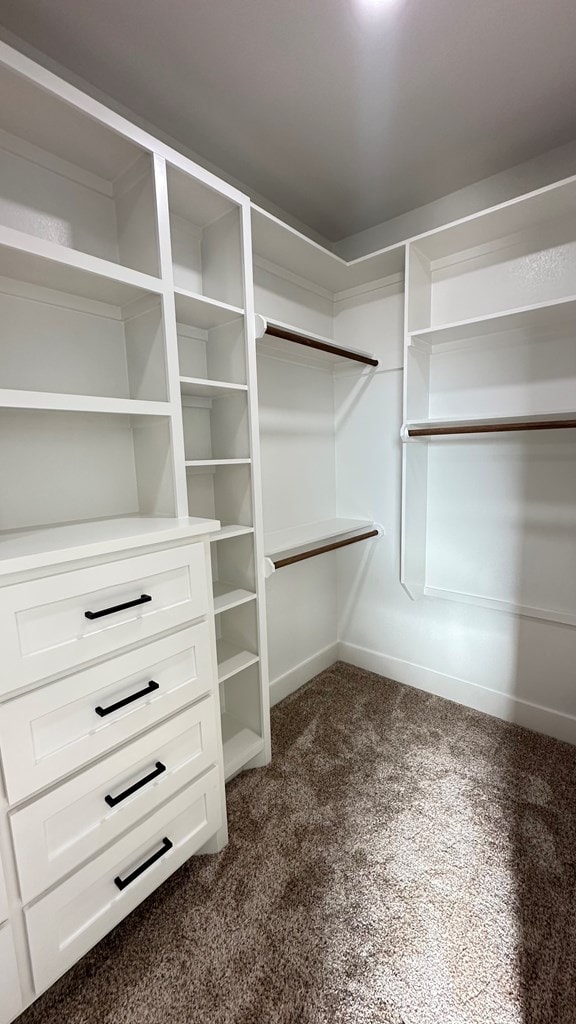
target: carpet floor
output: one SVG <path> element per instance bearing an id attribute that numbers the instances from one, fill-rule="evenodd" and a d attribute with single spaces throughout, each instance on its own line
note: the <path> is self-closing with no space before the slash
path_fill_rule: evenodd
<path id="1" fill-rule="evenodd" d="M 18 1020 L 23 1024 L 576 1024 L 576 749 L 339 662 L 273 710 L 273 763 L 233 780 L 228 793 L 230 844 L 220 856 L 193 859 L 173 876 Z"/>

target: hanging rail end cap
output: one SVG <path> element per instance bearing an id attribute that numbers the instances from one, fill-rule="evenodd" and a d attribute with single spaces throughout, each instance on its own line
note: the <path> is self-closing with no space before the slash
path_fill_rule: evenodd
<path id="1" fill-rule="evenodd" d="M 408 424 L 404 423 L 401 428 L 400 433 L 400 437 L 402 442 L 408 442 L 410 439 L 409 428 Z"/>
<path id="2" fill-rule="evenodd" d="M 259 314 L 255 314 L 254 321 L 255 319 L 255 337 L 258 339 L 264 336 L 267 330 L 268 325 L 266 319 Z"/>
<path id="3" fill-rule="evenodd" d="M 264 575 L 267 580 L 270 577 L 276 572 L 276 568 L 273 560 L 266 556 L 264 559 Z"/>

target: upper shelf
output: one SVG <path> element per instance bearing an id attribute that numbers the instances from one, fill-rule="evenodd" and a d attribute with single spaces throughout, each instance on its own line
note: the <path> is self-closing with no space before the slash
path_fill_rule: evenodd
<path id="1" fill-rule="evenodd" d="M 224 303 L 181 288 L 175 288 L 176 319 L 179 323 L 205 330 L 224 325 L 243 316 L 243 310 L 239 307 Z"/>
<path id="2" fill-rule="evenodd" d="M 334 340 L 312 333 L 304 333 L 285 323 L 257 316 L 257 333 L 259 333 L 259 348 L 264 351 L 285 357 L 290 356 L 291 344 L 297 345 L 297 354 L 291 356 L 299 361 L 322 365 L 330 364 L 343 365 L 352 362 L 375 368 L 379 365 L 379 361 L 371 354 L 337 344 Z"/>
<path id="3" fill-rule="evenodd" d="M 498 433 L 516 433 L 526 431 L 576 429 L 576 410 L 566 410 L 561 412 L 556 412 L 487 418 L 473 418 L 433 419 L 418 421 L 409 421 L 402 426 L 401 435 L 403 441 L 435 437 Z"/>
<path id="4" fill-rule="evenodd" d="M 398 244 L 348 263 L 343 259 L 259 207 L 252 205 L 252 223 L 254 255 L 265 259 L 317 284 L 334 293 L 390 276 L 404 271 L 404 244 Z"/>
<path id="5" fill-rule="evenodd" d="M 267 561 L 267 575 L 271 574 L 274 569 L 351 543 L 369 536 L 375 536 L 382 531 L 370 520 L 335 518 L 301 525 L 265 534 L 264 541 L 264 550 Z"/>
<path id="6" fill-rule="evenodd" d="M 532 333 L 549 333 L 566 324 L 573 325 L 576 321 L 576 295 L 561 299 L 519 308 L 502 313 L 497 313 L 471 319 L 413 331 L 410 336 L 412 340 L 425 343 L 430 347 L 462 342 L 517 330 L 522 330 Z"/>

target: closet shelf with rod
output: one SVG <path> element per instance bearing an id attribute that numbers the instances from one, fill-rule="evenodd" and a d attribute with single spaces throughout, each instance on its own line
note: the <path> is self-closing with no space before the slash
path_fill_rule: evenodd
<path id="1" fill-rule="evenodd" d="M 271 576 L 277 569 L 366 540 L 382 535 L 383 531 L 382 527 L 370 520 L 364 520 L 336 518 L 331 520 L 321 521 L 266 534 L 264 539 L 265 559 L 265 573 L 267 577 Z"/>
<path id="2" fill-rule="evenodd" d="M 576 429 L 576 411 L 540 414 L 529 417 L 512 416 L 486 419 L 454 420 L 409 422 L 403 425 L 400 436 L 404 442 L 426 438 L 475 434 L 504 433 L 515 433 L 529 431 Z"/>
<path id="3" fill-rule="evenodd" d="M 257 315 L 256 320 L 256 336 L 260 341 L 260 347 L 269 354 L 288 355 L 291 343 L 298 346 L 299 350 L 305 349 L 304 354 L 300 350 L 298 359 L 313 362 L 326 362 L 338 365 L 352 362 L 376 369 L 379 365 L 379 360 L 369 353 L 337 344 L 332 339 L 312 333 L 305 333 L 289 325 Z"/>

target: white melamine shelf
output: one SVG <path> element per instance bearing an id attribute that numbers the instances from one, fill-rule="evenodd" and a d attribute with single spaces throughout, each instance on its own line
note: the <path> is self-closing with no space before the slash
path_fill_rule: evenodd
<path id="1" fill-rule="evenodd" d="M 246 764 L 260 753 L 264 747 L 264 740 L 251 730 L 244 726 L 225 711 L 221 718 L 225 775 L 226 781 L 242 769 Z"/>
<path id="2" fill-rule="evenodd" d="M 211 543 L 242 536 L 249 535 L 254 533 L 254 528 L 251 526 L 245 526 L 238 524 L 223 524 L 219 531 L 211 535 L 210 539 Z"/>
<path id="3" fill-rule="evenodd" d="M 409 437 L 409 431 L 414 429 L 419 430 L 465 427 L 477 427 L 492 426 L 505 428 L 505 432 L 514 433 L 514 425 L 528 422 L 535 425 L 536 430 L 538 424 L 550 422 L 561 423 L 568 421 L 576 421 L 576 410 L 559 411 L 534 413 L 528 412 L 523 415 L 486 417 L 432 419 L 407 421 L 403 426 L 401 432 L 402 440 L 409 441 L 429 440 L 429 435 Z M 458 433 L 444 435 L 438 435 L 457 439 Z M 475 436 L 472 432 L 462 436 Z M 498 432 L 494 431 L 494 436 L 498 436 Z M 517 434 L 524 433 L 520 429 Z M 571 426 L 566 429 L 575 429 Z"/>
<path id="4" fill-rule="evenodd" d="M 265 259 L 317 284 L 334 293 L 400 273 L 404 272 L 404 244 L 398 244 L 361 258 L 349 262 L 289 226 L 259 207 L 252 205 L 252 223 L 254 255 Z"/>
<path id="5" fill-rule="evenodd" d="M 163 292 L 164 286 L 160 279 L 125 267 L 10 228 L 0 226 L 0 276 L 21 280 L 47 288 L 121 306 L 150 292 L 158 294 Z"/>
<path id="6" fill-rule="evenodd" d="M 176 319 L 179 323 L 205 330 L 224 325 L 238 319 L 244 315 L 244 311 L 239 307 L 227 304 L 181 288 L 175 288 Z"/>
<path id="7" fill-rule="evenodd" d="M 242 465 L 249 465 L 252 461 L 248 458 L 235 458 L 237 459 L 195 460 L 187 460 L 185 463 L 186 467 L 191 468 L 204 468 L 209 469 L 212 467 Z"/>
<path id="8" fill-rule="evenodd" d="M 494 243 L 547 223 L 573 215 L 576 207 L 576 175 L 561 182 L 548 186 L 493 207 L 412 239 L 416 248 L 431 261 L 451 257 L 483 245 Z"/>
<path id="9" fill-rule="evenodd" d="M 374 527 L 373 521 L 353 519 L 336 518 L 302 525 L 278 531 L 266 533 L 264 539 L 265 556 L 273 560 L 281 557 L 288 557 L 307 549 L 350 538 Z"/>
<path id="10" fill-rule="evenodd" d="M 528 331 L 532 334 L 539 332 L 547 334 L 564 325 L 576 323 L 576 296 L 570 296 L 559 300 L 522 307 L 501 313 L 490 314 L 485 316 L 417 330 L 411 333 L 410 339 L 425 343 L 431 348 L 441 345 L 456 343 L 517 330 Z"/>
<path id="11" fill-rule="evenodd" d="M 218 526 L 218 522 L 210 519 L 132 516 L 114 518 L 0 533 L 0 575 L 42 568 L 64 562 L 110 554 L 152 544 L 181 541 L 213 532 Z"/>
<path id="12" fill-rule="evenodd" d="M 368 364 L 365 360 L 376 360 L 373 354 L 340 343 L 331 338 L 299 329 L 290 324 L 268 317 L 262 316 L 257 318 L 260 322 L 259 327 L 263 329 L 264 325 L 284 331 L 302 339 L 302 342 L 268 335 L 265 330 L 257 340 L 259 351 L 295 362 L 321 366 L 347 366 L 373 370 L 377 368 Z M 316 342 L 320 346 L 327 346 L 338 351 L 326 351 L 322 348 L 307 345 L 305 341 Z"/>
<path id="13" fill-rule="evenodd" d="M 256 600 L 256 595 L 254 592 L 241 588 L 234 584 L 215 580 L 213 584 L 214 608 L 215 614 L 219 614 L 246 603 Z"/>
<path id="14" fill-rule="evenodd" d="M 213 380 L 202 378 L 180 377 L 180 384 L 181 394 L 187 396 L 211 398 L 240 393 L 246 393 L 248 389 L 247 384 L 239 384 Z"/>
<path id="15" fill-rule="evenodd" d="M 258 655 L 251 651 L 246 650 L 233 643 L 222 639 L 217 639 L 217 646 L 218 678 L 221 683 L 259 661 Z"/>
<path id="16" fill-rule="evenodd" d="M 123 415 L 168 416 L 172 413 L 170 403 L 166 402 L 89 396 L 70 394 L 60 394 L 31 391 L 0 389 L 0 408 L 16 408 L 21 409 L 95 413 Z"/>

